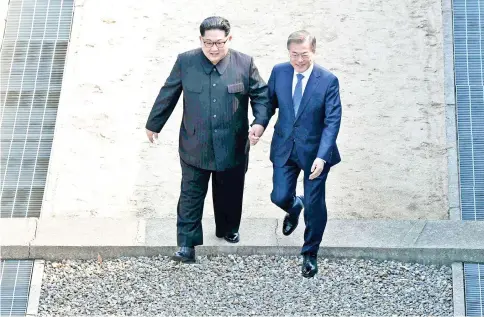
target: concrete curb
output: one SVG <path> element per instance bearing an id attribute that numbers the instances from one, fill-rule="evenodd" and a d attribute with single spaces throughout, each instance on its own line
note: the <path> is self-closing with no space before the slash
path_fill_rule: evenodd
<path id="1" fill-rule="evenodd" d="M 452 264 L 453 284 L 453 298 L 454 316 L 466 316 L 465 303 L 464 276 L 463 269 L 463 263 L 457 262 Z"/>
<path id="2" fill-rule="evenodd" d="M 45 264 L 44 260 L 35 260 L 33 268 L 29 292 L 27 309 L 26 314 L 27 317 L 32 317 L 37 316 L 38 312 L 41 290 L 42 281 L 44 269 L 44 264 Z"/>
<path id="3" fill-rule="evenodd" d="M 442 0 L 443 43 L 444 65 L 444 80 L 445 102 L 446 130 L 448 181 L 448 192 L 449 216 L 451 220 L 461 220 L 460 203 L 459 180 L 458 150 L 457 131 L 456 104 L 455 87 L 454 56 L 453 23 L 452 0 Z"/>
<path id="4" fill-rule="evenodd" d="M 126 219 L 104 218 L 16 218 L 1 220 L 0 225 L 1 257 L 5 259 L 41 259 L 50 260 L 73 259 L 96 259 L 98 255 L 104 258 L 114 258 L 124 256 L 140 256 L 171 255 L 176 249 L 176 219 L 164 218 L 144 219 L 134 218 Z M 484 262 L 484 222 L 475 222 L 440 220 L 436 221 L 416 220 L 329 220 L 319 255 L 326 257 L 344 257 L 407 261 L 423 263 L 448 264 L 455 262 Z M 231 244 L 215 237 L 215 227 L 213 219 L 203 219 L 204 245 L 197 248 L 197 253 L 201 255 L 234 253 L 244 255 L 255 254 L 298 255 L 303 241 L 304 226 L 302 223 L 290 237 L 283 236 L 278 225 L 278 219 L 250 218 L 243 220 L 240 230 L 241 242 L 237 244 Z"/>

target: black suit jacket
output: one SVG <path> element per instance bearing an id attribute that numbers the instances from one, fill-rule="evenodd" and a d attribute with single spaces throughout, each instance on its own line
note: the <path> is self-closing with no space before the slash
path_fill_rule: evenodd
<path id="1" fill-rule="evenodd" d="M 269 121 L 268 108 L 268 87 L 259 74 L 252 57 L 234 50 L 230 49 L 227 56 L 214 66 L 198 48 L 178 55 L 176 62 L 168 78 L 158 94 L 146 124 L 147 129 L 154 132 L 160 132 L 172 113 L 183 90 L 183 118 L 180 126 L 179 143 L 179 153 L 182 160 L 191 165 L 203 169 L 220 171 L 234 167 L 244 162 L 249 151 L 248 132 L 249 127 L 248 118 L 248 102 L 250 97 L 253 114 L 255 118 L 253 124 L 257 123 L 267 127 Z"/>

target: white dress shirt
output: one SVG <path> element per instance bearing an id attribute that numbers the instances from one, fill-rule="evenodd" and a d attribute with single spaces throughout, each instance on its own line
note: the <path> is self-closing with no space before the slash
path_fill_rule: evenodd
<path id="1" fill-rule="evenodd" d="M 302 80 L 302 95 L 304 95 L 305 88 L 309 78 L 312 72 L 314 64 L 312 62 L 310 66 L 305 72 L 301 73 L 304 76 Z M 294 71 L 293 77 L 292 88 L 292 95 L 294 95 L 294 91 L 298 80 L 297 77 L 298 72 Z M 325 164 L 327 162 L 323 160 L 322 160 Z"/>
<path id="2" fill-rule="evenodd" d="M 301 73 L 304 77 L 302 80 L 302 95 L 304 95 L 305 88 L 308 80 L 312 72 L 314 64 L 312 62 L 310 66 L 305 72 Z M 292 85 L 292 97 L 294 94 L 295 88 L 298 80 L 297 77 L 298 72 L 294 71 Z"/>

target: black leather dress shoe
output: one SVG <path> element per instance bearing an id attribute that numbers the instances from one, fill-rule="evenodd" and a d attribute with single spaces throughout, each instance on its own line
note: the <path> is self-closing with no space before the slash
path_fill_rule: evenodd
<path id="1" fill-rule="evenodd" d="M 227 242 L 234 243 L 238 243 L 240 240 L 240 236 L 238 232 L 236 233 L 230 233 L 225 235 L 224 238 Z"/>
<path id="2" fill-rule="evenodd" d="M 180 247 L 180 249 L 173 255 L 172 259 L 175 261 L 185 263 L 195 263 L 195 248 L 193 247 Z"/>
<path id="3" fill-rule="evenodd" d="M 297 227 L 298 223 L 298 218 L 293 217 L 292 218 L 290 214 L 286 214 L 286 215 L 283 221 L 283 226 L 282 230 L 284 235 L 287 236 L 291 234 Z"/>
<path id="4" fill-rule="evenodd" d="M 314 276 L 318 271 L 317 260 L 317 255 L 309 254 L 304 254 L 303 256 L 302 273 L 303 277 L 310 278 Z"/>
<path id="5" fill-rule="evenodd" d="M 296 199 L 297 199 L 296 203 L 294 207 L 291 208 L 296 209 L 298 209 L 297 214 L 297 216 L 294 216 L 293 213 L 287 213 L 284 219 L 282 228 L 283 234 L 287 236 L 291 234 L 297 227 L 300 213 L 304 208 L 303 200 L 303 196 L 297 196 Z"/>

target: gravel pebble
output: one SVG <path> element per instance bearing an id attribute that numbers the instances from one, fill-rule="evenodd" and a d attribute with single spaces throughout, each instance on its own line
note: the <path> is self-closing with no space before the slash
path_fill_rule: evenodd
<path id="1" fill-rule="evenodd" d="M 197 264 L 183 265 L 172 262 L 169 257 L 137 258 L 124 258 L 102 261 L 78 261 L 46 262 L 39 308 L 39 316 L 115 315 L 119 316 L 210 315 L 247 315 L 272 316 L 276 315 L 371 316 L 377 315 L 396 316 L 412 315 L 427 316 L 453 316 L 451 268 L 395 262 L 346 259 L 331 260 L 319 258 L 319 274 L 314 279 L 305 279 L 300 274 L 301 257 L 265 256 L 228 256 L 198 257 Z"/>

